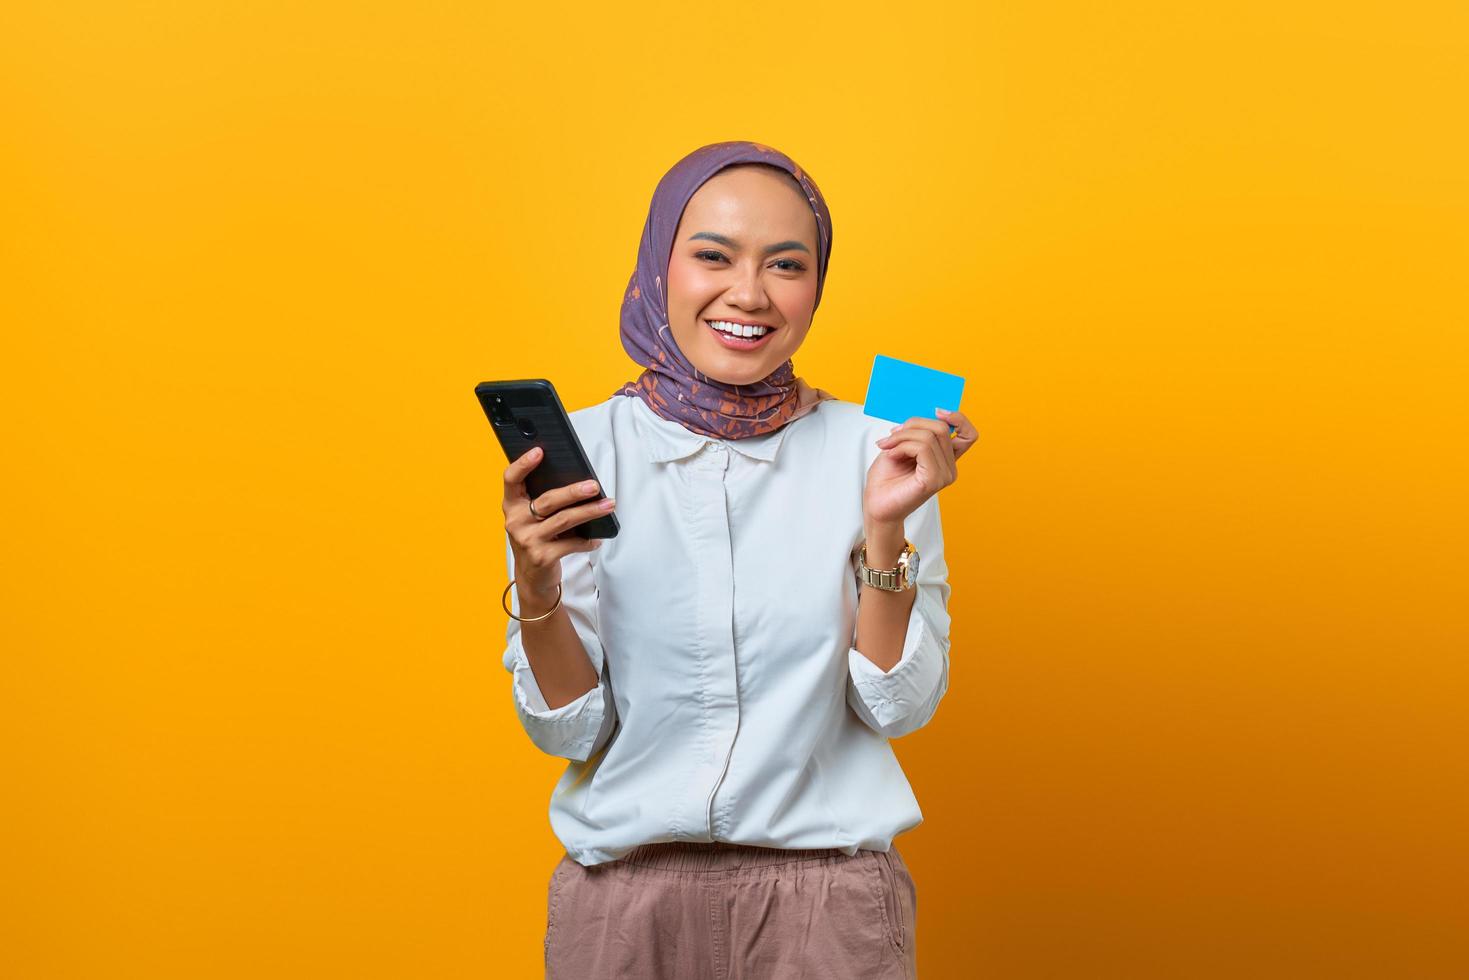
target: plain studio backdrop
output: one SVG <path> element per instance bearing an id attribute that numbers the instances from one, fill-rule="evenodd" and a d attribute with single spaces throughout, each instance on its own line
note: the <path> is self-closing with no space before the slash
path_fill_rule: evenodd
<path id="1" fill-rule="evenodd" d="M 617 313 L 655 181 L 684 153 L 707 142 L 747 138 L 783 149 L 818 180 L 835 214 L 832 274 L 796 368 L 812 382 L 859 403 L 875 352 L 959 372 L 981 440 L 941 498 L 953 588 L 952 687 L 930 726 L 895 743 L 927 819 L 899 841 L 918 883 L 921 976 L 1012 980 L 1429 979 L 1469 977 L 1469 641 L 1466 524 L 1469 10 L 1463 3 L 1104 3 L 544 7 L 474 3 L 28 2 L 0 11 L 0 385 L 4 480 L 0 974 L 17 980 L 478 978 L 538 976 L 548 877 L 561 852 L 546 819 L 559 761 L 539 754 L 518 728 L 503 667 L 501 457 L 471 389 L 485 379 L 551 376 L 573 409 L 602 400 L 638 370 L 618 344 Z"/>

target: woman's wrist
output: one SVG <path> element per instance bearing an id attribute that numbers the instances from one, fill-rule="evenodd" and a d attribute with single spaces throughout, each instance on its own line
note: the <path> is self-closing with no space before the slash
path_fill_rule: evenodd
<path id="1" fill-rule="evenodd" d="M 864 532 L 868 566 L 875 569 L 888 569 L 896 567 L 899 558 L 905 547 L 904 527 L 902 523 L 866 521 L 864 525 Z"/>
<path id="2" fill-rule="evenodd" d="M 556 607 L 561 601 L 559 582 L 547 584 L 521 582 L 517 580 L 516 587 L 519 608 L 522 616 L 526 618 L 536 617 Z"/>

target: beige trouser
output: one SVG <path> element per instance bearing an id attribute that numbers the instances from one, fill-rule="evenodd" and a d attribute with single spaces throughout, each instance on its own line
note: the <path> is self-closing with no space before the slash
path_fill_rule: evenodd
<path id="1" fill-rule="evenodd" d="M 915 980 L 916 888 L 896 846 L 885 852 L 862 850 L 850 857 L 838 850 L 788 850 L 719 843 L 678 842 L 643 845 L 614 862 L 586 867 L 563 855 L 549 883 L 546 952 L 546 980 Z"/>

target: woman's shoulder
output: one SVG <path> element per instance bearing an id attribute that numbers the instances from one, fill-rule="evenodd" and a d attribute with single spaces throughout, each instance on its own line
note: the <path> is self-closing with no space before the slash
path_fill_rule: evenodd
<path id="1" fill-rule="evenodd" d="M 641 399 L 615 392 L 604 400 L 567 412 L 573 427 L 588 453 L 594 453 L 594 448 L 610 452 L 618 446 L 628 446 L 644 440 L 649 419 L 638 418 L 639 412 L 645 410 Z M 653 415 L 650 423 L 656 426 L 661 423 Z"/>
<path id="2" fill-rule="evenodd" d="M 820 418 L 826 427 L 863 433 L 870 429 L 884 425 L 883 420 L 865 414 L 864 405 L 837 398 L 821 400 L 812 413 L 813 417 Z"/>
<path id="3" fill-rule="evenodd" d="M 568 412 L 573 425 L 582 437 L 605 437 L 610 439 L 623 434 L 631 434 L 634 430 L 635 416 L 642 404 L 640 398 L 614 393 L 603 400 Z"/>
<path id="4" fill-rule="evenodd" d="M 568 416 L 580 440 L 590 449 L 589 443 L 611 442 L 615 428 L 619 427 L 619 418 L 624 407 L 618 403 L 632 400 L 625 396 L 613 395 L 605 400 L 568 411 Z"/>
<path id="5" fill-rule="evenodd" d="M 609 416 L 616 408 L 619 400 L 625 400 L 627 397 L 615 394 L 602 401 L 569 411 L 568 415 L 575 422 L 582 422 L 591 423 Z"/>
<path id="6" fill-rule="evenodd" d="M 865 455 L 875 455 L 878 451 L 873 443 L 888 433 L 894 424 L 866 414 L 863 404 L 836 398 L 823 400 L 806 416 L 792 422 L 792 435 L 810 443 L 819 442 L 829 447 L 843 446 L 854 449 L 861 447 Z"/>

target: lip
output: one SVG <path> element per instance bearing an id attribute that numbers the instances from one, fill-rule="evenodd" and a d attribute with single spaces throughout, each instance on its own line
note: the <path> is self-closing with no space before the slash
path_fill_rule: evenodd
<path id="1" fill-rule="evenodd" d="M 775 327 L 768 329 L 766 333 L 758 338 L 736 338 L 711 326 L 707 318 L 704 322 L 707 328 L 725 348 L 738 351 L 752 351 L 760 348 L 771 339 L 777 331 Z M 751 323 L 747 321 L 733 320 L 726 320 L 719 318 L 724 322 L 763 326 L 769 325 Z"/>

